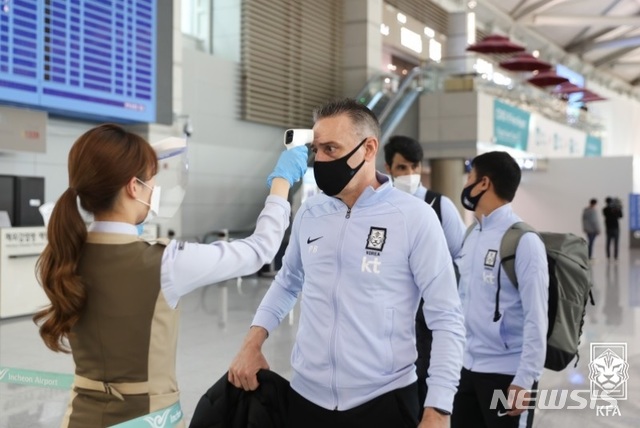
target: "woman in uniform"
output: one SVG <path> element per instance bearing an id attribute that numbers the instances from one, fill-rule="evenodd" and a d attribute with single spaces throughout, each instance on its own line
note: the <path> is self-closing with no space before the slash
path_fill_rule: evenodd
<path id="1" fill-rule="evenodd" d="M 270 192 L 252 235 L 232 242 L 220 241 L 208 245 L 171 240 L 165 244 L 145 242 L 138 237 L 137 226 L 159 211 L 160 189 L 157 185 L 158 159 L 153 147 L 144 139 L 114 124 L 104 124 L 87 131 L 72 146 L 68 158 L 69 186 L 56 203 L 48 225 L 48 244 L 38 261 L 37 274 L 51 304 L 33 317 L 47 346 L 55 352 L 71 352 L 76 366 L 74 386 L 62 427 L 107 427 L 175 405 L 179 399 L 175 367 L 180 297 L 199 287 L 255 272 L 275 256 L 289 222 L 290 208 L 287 198 L 290 186 L 301 178 L 307 168 L 307 148 L 303 146 L 284 151 L 268 181 Z M 95 221 L 87 228 L 78 209 L 78 200 L 83 209 L 93 214 Z"/>

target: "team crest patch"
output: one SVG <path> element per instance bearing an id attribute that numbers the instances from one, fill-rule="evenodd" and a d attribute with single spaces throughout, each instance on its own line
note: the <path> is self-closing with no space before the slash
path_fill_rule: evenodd
<path id="1" fill-rule="evenodd" d="M 378 251 L 382 251 L 386 240 L 386 234 L 387 228 L 371 227 L 368 237 L 366 248 L 368 250 Z"/>
<path id="2" fill-rule="evenodd" d="M 495 250 L 488 250 L 487 254 L 485 255 L 484 264 L 485 267 L 489 267 L 493 268 L 495 265 L 497 257 L 497 253 L 499 253 Z"/>

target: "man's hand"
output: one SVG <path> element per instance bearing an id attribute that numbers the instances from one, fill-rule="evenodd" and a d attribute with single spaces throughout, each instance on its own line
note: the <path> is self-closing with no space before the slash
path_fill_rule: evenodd
<path id="1" fill-rule="evenodd" d="M 507 415 L 512 416 L 518 416 L 524 412 L 530 404 L 531 398 L 531 392 L 517 385 L 511 384 L 507 390 L 507 394 L 509 405 L 509 410 L 507 411 Z M 519 408 L 515 407 L 519 404 Z"/>
<path id="2" fill-rule="evenodd" d="M 269 369 L 269 366 L 261 350 L 262 345 L 266 339 L 268 334 L 264 328 L 255 326 L 250 329 L 240 350 L 232 362 L 229 370 L 228 381 L 237 387 L 249 391 L 256 390 L 259 385 L 257 379 L 257 372 L 261 369 Z"/>
<path id="3" fill-rule="evenodd" d="M 419 424 L 417 428 L 448 428 L 450 421 L 450 416 L 441 414 L 431 407 L 426 407 L 424 410 L 422 419 Z"/>

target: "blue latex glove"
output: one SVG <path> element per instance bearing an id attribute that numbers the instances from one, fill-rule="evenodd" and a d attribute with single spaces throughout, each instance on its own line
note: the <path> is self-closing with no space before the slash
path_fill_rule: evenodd
<path id="1" fill-rule="evenodd" d="M 302 178 L 307 169 L 308 163 L 308 147 L 303 145 L 282 152 L 274 169 L 267 179 L 267 185 L 270 189 L 273 179 L 279 177 L 287 180 L 291 186 Z"/>

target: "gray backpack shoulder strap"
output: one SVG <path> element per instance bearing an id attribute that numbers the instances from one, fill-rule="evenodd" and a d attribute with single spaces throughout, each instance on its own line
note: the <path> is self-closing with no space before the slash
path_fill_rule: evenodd
<path id="1" fill-rule="evenodd" d="M 473 222 L 470 226 L 469 225 L 465 233 L 462 243 L 464 244 L 464 243 L 475 227 L 477 223 L 474 220 L 474 224 Z"/>
<path id="2" fill-rule="evenodd" d="M 537 231 L 525 222 L 515 222 L 505 233 L 501 241 L 500 248 L 500 262 L 508 277 L 517 289 L 518 285 L 515 269 L 515 257 L 516 251 L 520 238 L 526 233 L 530 232 L 537 233 Z"/>

